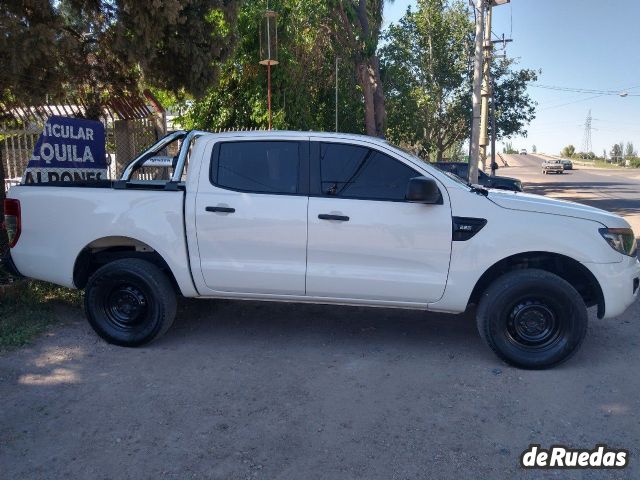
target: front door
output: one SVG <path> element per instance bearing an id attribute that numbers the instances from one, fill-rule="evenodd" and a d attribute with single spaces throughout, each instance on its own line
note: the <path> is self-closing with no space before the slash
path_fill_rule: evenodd
<path id="1" fill-rule="evenodd" d="M 311 143 L 311 197 L 309 201 L 308 224 L 307 296 L 390 302 L 428 303 L 437 301 L 443 294 L 447 280 L 451 248 L 452 227 L 451 210 L 443 187 L 443 203 L 438 205 L 415 204 L 404 200 L 409 179 L 426 174 L 416 170 L 411 164 L 396 157 L 389 151 L 385 151 L 364 142 L 359 145 L 324 141 Z"/>
<path id="2" fill-rule="evenodd" d="M 195 221 L 199 260 L 204 283 L 210 291 L 254 294 L 305 295 L 305 283 L 307 230 L 308 142 L 297 140 L 245 140 L 226 140 L 214 145 L 209 173 L 201 172 L 195 204 Z"/>

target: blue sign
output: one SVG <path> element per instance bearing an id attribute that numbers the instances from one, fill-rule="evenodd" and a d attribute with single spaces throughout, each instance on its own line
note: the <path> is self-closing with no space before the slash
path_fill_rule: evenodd
<path id="1" fill-rule="evenodd" d="M 23 183 L 41 183 L 63 181 L 92 181 L 107 179 L 107 167 L 105 151 L 105 134 L 103 124 L 99 121 L 56 116 L 50 116 L 46 122 L 42 133 L 38 139 L 23 178 Z"/>

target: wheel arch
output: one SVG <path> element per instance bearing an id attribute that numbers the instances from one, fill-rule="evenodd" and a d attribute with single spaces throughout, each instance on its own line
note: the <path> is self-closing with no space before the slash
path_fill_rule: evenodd
<path id="1" fill-rule="evenodd" d="M 591 271 L 577 260 L 562 254 L 542 251 L 530 251 L 512 255 L 497 262 L 487 269 L 478 280 L 473 289 L 468 302 L 470 304 L 478 302 L 483 292 L 499 277 L 507 272 L 519 269 L 534 268 L 544 270 L 559 276 L 572 285 L 582 297 L 587 307 L 597 305 L 597 312 L 598 318 L 603 318 L 605 311 L 605 303 L 603 291 L 598 281 Z"/>
<path id="2" fill-rule="evenodd" d="M 152 246 L 147 243 L 131 237 L 123 236 L 108 236 L 94 240 L 85 246 L 76 257 L 73 270 L 73 284 L 80 289 L 85 287 L 90 276 L 100 267 L 118 259 L 131 258 L 136 258 L 148 261 L 162 270 L 168 277 L 177 293 L 181 293 L 180 289 L 173 272 L 160 253 Z"/>

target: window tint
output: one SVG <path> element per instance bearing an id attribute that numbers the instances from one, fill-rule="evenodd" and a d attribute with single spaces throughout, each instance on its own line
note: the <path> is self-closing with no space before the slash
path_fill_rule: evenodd
<path id="1" fill-rule="evenodd" d="M 283 141 L 243 141 L 241 142 L 225 142 L 220 145 L 217 167 L 217 171 L 213 176 L 214 181 L 217 185 L 237 190 L 265 193 L 286 193 L 293 194 L 298 192 L 298 179 L 300 164 L 299 143 Z"/>
<path id="2" fill-rule="evenodd" d="M 364 147 L 341 144 L 326 143 L 321 145 L 320 154 L 321 185 L 323 194 L 347 198 L 360 198 L 386 200 L 404 200 L 409 179 L 421 175 L 402 163 L 382 153 Z"/>

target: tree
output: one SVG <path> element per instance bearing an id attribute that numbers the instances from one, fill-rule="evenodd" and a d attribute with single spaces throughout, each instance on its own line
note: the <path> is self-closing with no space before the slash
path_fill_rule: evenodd
<path id="1" fill-rule="evenodd" d="M 5 98 L 34 102 L 40 101 L 47 95 L 52 98 L 72 91 L 78 96 L 84 96 L 90 108 L 87 116 L 96 117 L 105 96 L 114 91 L 136 91 L 140 82 L 176 90 L 186 90 L 199 96 L 216 77 L 216 66 L 232 52 L 235 36 L 232 27 L 238 0 L 169 0 L 162 2 L 162 8 L 150 8 L 149 4 L 132 0 L 95 0 L 89 1 L 67 0 L 33 0 L 29 2 L 1 2 L 0 7 L 0 57 L 4 60 L 0 75 L 0 94 Z"/>
<path id="2" fill-rule="evenodd" d="M 470 136 L 471 102 L 471 73 L 467 67 L 472 46 L 473 24 L 468 17 L 465 4 L 460 0 L 420 0 L 416 12 L 409 9 L 397 25 L 391 25 L 384 36 L 385 44 L 380 50 L 382 66 L 382 79 L 385 84 L 388 120 L 387 134 L 390 140 L 409 147 L 423 155 L 440 160 L 453 145 Z M 515 61 L 507 60 L 494 64 L 492 68 L 495 90 L 497 138 L 507 138 L 517 134 L 526 135 L 526 125 L 535 116 L 535 103 L 526 93 L 526 85 L 538 78 L 534 70 L 514 70 Z"/>
<path id="3" fill-rule="evenodd" d="M 532 153 L 537 153 L 537 149 L 536 145 L 533 145 L 532 148 Z"/>
<path id="4" fill-rule="evenodd" d="M 620 161 L 622 158 L 623 151 L 622 142 L 621 143 L 613 145 L 610 152 L 610 158 L 611 156 L 612 161 Z"/>
<path id="5" fill-rule="evenodd" d="M 468 54 L 470 47 L 470 34 L 472 27 L 463 4 L 457 1 L 448 6 L 444 0 L 419 1 L 417 12 L 412 12 L 409 8 L 397 25 L 391 25 L 385 35 L 385 44 L 381 49 L 383 77 L 387 92 L 388 136 L 392 141 L 410 147 L 424 157 L 434 155 L 437 160 L 441 160 L 447 150 L 466 137 L 469 129 L 470 91 L 468 68 Z"/>
<path id="6" fill-rule="evenodd" d="M 629 141 L 629 142 L 626 143 L 625 152 L 625 156 L 628 157 L 633 157 L 637 155 L 637 153 L 634 149 L 634 147 L 633 143 Z"/>
<path id="7" fill-rule="evenodd" d="M 364 107 L 355 69 L 350 59 L 337 49 L 330 32 L 333 27 L 327 2 L 320 0 L 279 0 L 278 5 L 278 57 L 280 64 L 272 69 L 272 97 L 273 127 L 279 129 L 310 130 L 333 130 L 335 126 L 335 58 L 340 55 L 338 78 L 339 82 L 339 130 L 360 133 L 364 132 Z M 219 79 L 212 84 L 204 97 L 193 102 L 189 98 L 184 109 L 189 111 L 180 120 L 184 128 L 216 129 L 229 128 L 264 127 L 268 126 L 266 68 L 259 64 L 259 42 L 258 27 L 264 13 L 264 0 L 245 0 L 238 13 L 236 27 L 239 40 L 235 52 L 221 65 Z M 179 104 L 181 99 L 172 99 Z"/>
<path id="8" fill-rule="evenodd" d="M 513 147 L 512 142 L 507 142 L 506 141 L 505 146 L 503 149 L 503 153 L 510 154 L 514 154 L 519 153 Z"/>
<path id="9" fill-rule="evenodd" d="M 373 136 L 384 137 L 384 132 L 386 112 L 385 107 L 385 97 L 380 72 L 380 63 L 377 53 L 384 4 L 384 0 L 331 0 L 330 5 L 330 13 L 334 22 L 332 33 L 334 40 L 349 57 L 354 64 L 364 100 L 364 120 L 366 133 Z"/>
<path id="10" fill-rule="evenodd" d="M 563 148 L 560 154 L 563 157 L 570 158 L 574 156 L 575 152 L 575 148 L 574 146 L 570 144 Z"/>
<path id="11" fill-rule="evenodd" d="M 516 135 L 527 137 L 526 127 L 535 117 L 535 111 L 537 104 L 527 93 L 527 86 L 537 81 L 538 77 L 538 72 L 532 69 L 513 69 L 517 62 L 513 59 L 505 58 L 493 64 L 492 69 L 492 75 L 494 86 L 494 93 L 496 117 L 497 138 L 509 138 Z"/>
<path id="12" fill-rule="evenodd" d="M 167 0 L 158 5 L 130 0 L 32 0 L 21 2 L 0 2 L 0 100 L 38 105 L 48 97 L 52 102 L 71 94 L 86 104 L 85 117 L 96 119 L 101 115 L 101 107 L 112 92 L 129 93 L 137 92 L 141 83 L 201 95 L 217 75 L 217 66 L 232 52 L 235 41 L 234 20 L 239 0 Z M 0 181 L 4 187 L 4 174 Z"/>

